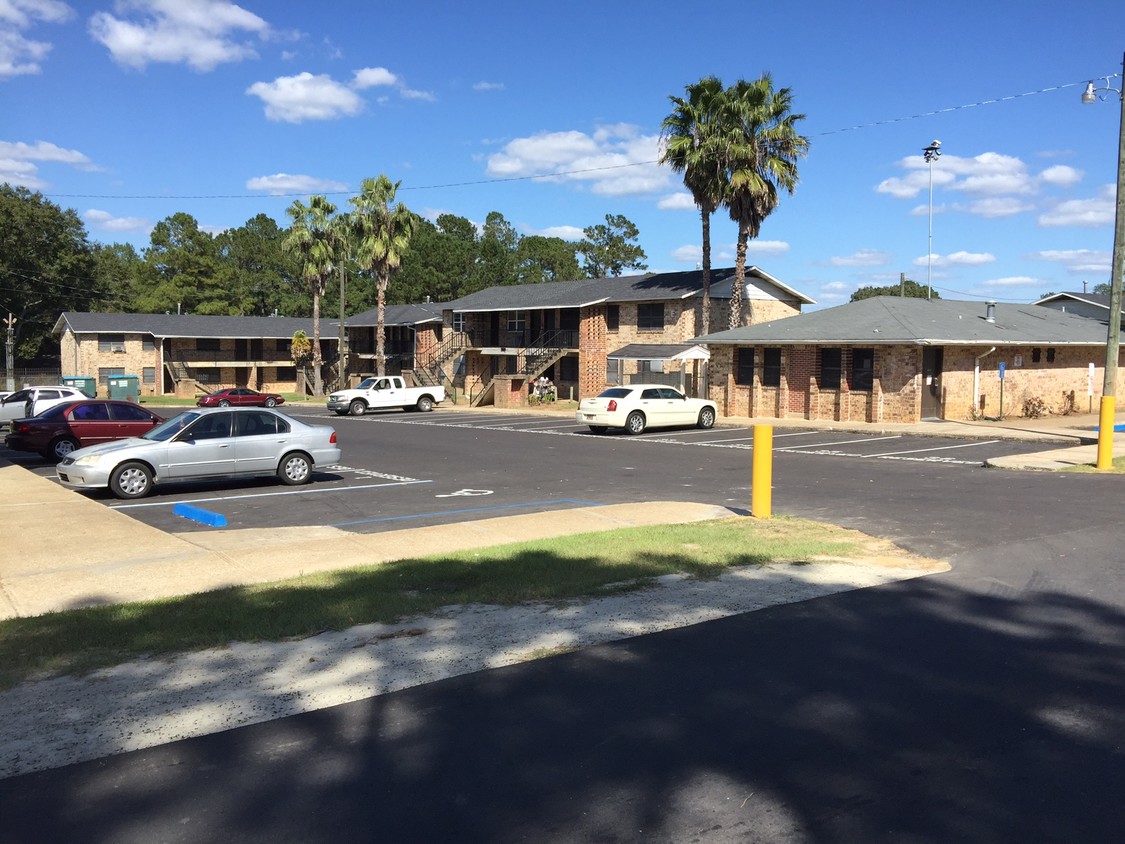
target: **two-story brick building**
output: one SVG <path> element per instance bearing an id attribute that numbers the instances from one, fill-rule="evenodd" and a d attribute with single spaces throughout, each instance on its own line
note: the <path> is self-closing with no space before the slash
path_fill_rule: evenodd
<path id="1" fill-rule="evenodd" d="M 876 297 L 807 314 L 692 338 L 712 351 L 707 392 L 724 415 L 868 422 L 916 422 L 926 419 L 961 419 L 1021 415 L 1025 401 L 1039 399 L 1050 408 L 1063 409 L 1071 401 L 1082 412 L 1099 404 L 1103 380 L 1108 323 L 1042 306 L 892 297 Z M 1119 370 L 1118 395 L 1125 384 L 1125 371 Z"/>
<path id="2" fill-rule="evenodd" d="M 291 356 L 291 340 L 298 330 L 312 337 L 313 320 L 303 318 L 64 312 L 53 327 L 60 340 L 61 375 L 97 377 L 101 391 L 112 376 L 133 375 L 139 377 L 140 395 L 175 395 L 187 398 L 219 388 L 238 386 L 273 392 L 296 391 L 303 382 Z M 337 357 L 338 323 L 321 320 L 320 336 L 323 358 L 330 363 Z"/>
<path id="3" fill-rule="evenodd" d="M 701 331 L 703 302 L 702 271 L 683 272 L 492 287 L 444 304 L 443 335 L 428 354 L 420 354 L 415 362 L 416 378 L 454 380 L 474 404 L 518 405 L 526 403 L 530 383 L 543 374 L 552 380 L 560 397 L 577 399 L 600 392 L 608 384 L 647 380 L 686 385 L 689 392 L 696 392 L 703 367 L 691 351 L 691 339 Z M 742 322 L 753 323 L 798 314 L 803 305 L 815 302 L 754 266 L 747 269 Z M 710 292 L 711 325 L 727 325 L 733 268 L 712 270 Z M 692 372 L 682 372 L 681 360 L 691 360 Z"/>

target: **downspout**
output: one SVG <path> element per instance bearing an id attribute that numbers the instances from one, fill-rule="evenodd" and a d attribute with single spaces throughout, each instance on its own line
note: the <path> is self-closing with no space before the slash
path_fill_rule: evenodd
<path id="1" fill-rule="evenodd" d="M 978 412 L 980 382 L 980 361 L 985 357 L 996 351 L 996 347 L 994 346 L 987 351 L 975 358 L 972 407 L 973 416 L 975 419 Z"/>

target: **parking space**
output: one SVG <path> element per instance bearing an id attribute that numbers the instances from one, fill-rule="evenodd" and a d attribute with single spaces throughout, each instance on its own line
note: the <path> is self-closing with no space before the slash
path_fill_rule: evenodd
<path id="1" fill-rule="evenodd" d="M 116 511 L 168 532 L 228 529 L 318 526 L 363 533 L 473 520 L 492 515 L 553 511 L 582 506 L 643 500 L 689 500 L 741 508 L 747 500 L 754 431 L 748 425 L 654 430 L 635 437 L 612 431 L 597 436 L 568 416 L 470 411 L 400 412 L 337 417 L 321 406 L 296 406 L 284 411 L 305 421 L 332 425 L 337 431 L 343 456 L 340 465 L 318 466 L 311 484 L 289 488 L 272 478 L 181 483 L 158 486 L 148 498 L 120 502 L 107 491 L 80 493 Z M 972 471 L 990 457 L 1033 449 L 1029 443 L 786 428 L 774 428 L 774 452 L 790 478 L 794 473 L 851 477 L 860 461 L 867 475 L 897 467 L 907 474 L 929 463 L 933 470 Z M 34 455 L 3 451 L 5 457 L 46 478 L 54 478 L 54 467 Z M 184 516 L 184 510 L 214 521 Z"/>
<path id="2" fill-rule="evenodd" d="M 991 439 L 962 439 L 900 434 L 862 434 L 811 429 L 786 428 L 774 428 L 773 443 L 776 452 L 847 458 L 929 462 L 980 467 L 990 457 L 1027 452 L 1030 444 Z M 491 412 L 448 411 L 424 415 L 388 415 L 364 418 L 386 423 L 508 431 L 533 434 L 591 437 L 620 437 L 631 442 L 752 450 L 754 433 L 750 426 L 722 426 L 707 430 L 690 428 L 654 430 L 634 437 L 615 430 L 596 436 L 587 427 L 567 417 L 546 417 L 532 414 L 499 414 Z"/>

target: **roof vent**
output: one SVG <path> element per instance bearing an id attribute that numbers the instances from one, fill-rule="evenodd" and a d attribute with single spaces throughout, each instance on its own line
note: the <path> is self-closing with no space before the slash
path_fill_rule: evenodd
<path id="1" fill-rule="evenodd" d="M 988 301 L 986 304 L 986 311 L 985 320 L 990 323 L 995 323 L 995 308 L 997 303 L 994 301 Z"/>

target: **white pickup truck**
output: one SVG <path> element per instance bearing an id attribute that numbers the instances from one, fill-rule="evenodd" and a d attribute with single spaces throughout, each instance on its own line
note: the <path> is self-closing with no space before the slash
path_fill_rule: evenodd
<path id="1" fill-rule="evenodd" d="M 327 407 L 339 415 L 362 415 L 369 409 L 401 408 L 405 410 L 431 411 L 434 405 L 446 399 L 444 386 L 407 387 L 403 378 L 396 376 L 375 376 L 364 379 L 356 388 L 333 392 L 328 398 Z"/>

